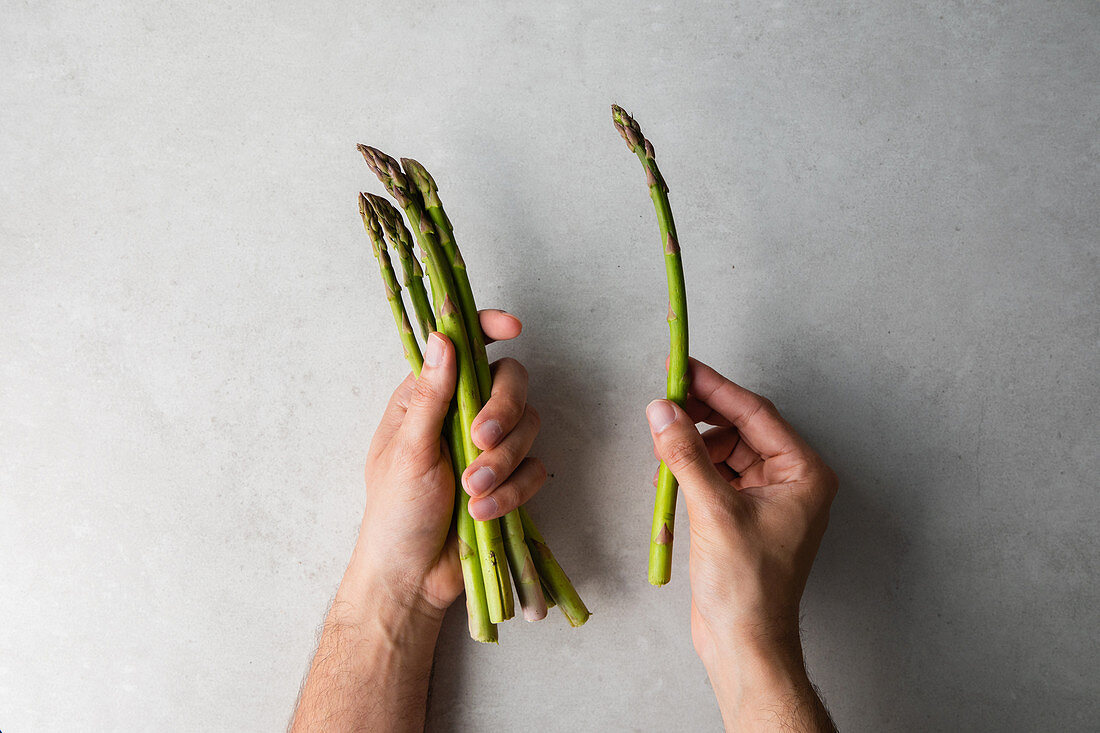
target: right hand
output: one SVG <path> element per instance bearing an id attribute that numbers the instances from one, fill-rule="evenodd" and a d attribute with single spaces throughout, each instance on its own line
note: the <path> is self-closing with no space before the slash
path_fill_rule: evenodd
<path id="1" fill-rule="evenodd" d="M 770 401 L 737 385 L 699 361 L 690 360 L 691 391 L 683 409 L 668 400 L 655 400 L 646 408 L 656 452 L 680 482 L 689 517 L 692 640 L 713 679 L 716 667 L 730 663 L 730 656 L 772 658 L 778 655 L 801 658 L 798 625 L 800 599 L 828 519 L 829 507 L 837 489 L 837 476 L 780 415 Z M 717 425 L 702 435 L 694 425 L 699 422 Z"/>

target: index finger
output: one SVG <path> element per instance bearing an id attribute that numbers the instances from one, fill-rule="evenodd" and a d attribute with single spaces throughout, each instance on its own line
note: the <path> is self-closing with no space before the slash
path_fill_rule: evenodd
<path id="1" fill-rule="evenodd" d="M 479 312 L 479 321 L 487 344 L 497 341 L 509 340 L 517 337 L 522 332 L 522 322 L 516 317 L 502 310 L 496 309 L 484 309 Z"/>
<path id="2" fill-rule="evenodd" d="M 689 359 L 690 390 L 692 395 L 729 421 L 739 432 L 743 440 L 762 457 L 768 458 L 792 452 L 808 450 L 807 444 L 780 415 L 773 404 L 765 398 L 742 387 L 727 379 L 712 368 L 695 359 Z"/>

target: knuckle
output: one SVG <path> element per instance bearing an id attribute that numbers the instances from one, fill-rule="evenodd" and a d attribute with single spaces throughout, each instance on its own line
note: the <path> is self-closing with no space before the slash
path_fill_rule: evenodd
<path id="1" fill-rule="evenodd" d="M 522 460 L 523 456 L 519 451 L 519 447 L 509 443 L 506 441 L 493 450 L 493 454 L 490 459 L 496 471 L 498 476 L 506 476 L 515 469 Z"/>
<path id="2" fill-rule="evenodd" d="M 501 516 L 510 512 L 519 506 L 520 501 L 518 488 L 511 483 L 509 483 L 497 489 L 493 494 L 493 496 L 497 502 L 499 512 Z"/>
<path id="3" fill-rule="evenodd" d="M 504 357 L 493 363 L 492 368 L 495 376 L 501 373 L 507 373 L 525 385 L 529 378 L 526 368 L 516 359 L 509 357 Z"/>
<path id="4" fill-rule="evenodd" d="M 674 471 L 689 467 L 697 463 L 701 452 L 693 439 L 680 437 L 667 442 L 662 451 L 664 461 L 669 468 Z"/>
<path id="5" fill-rule="evenodd" d="M 415 388 L 413 395 L 413 402 L 419 405 L 427 405 L 432 404 L 438 401 L 440 397 L 440 391 L 426 379 L 418 379 Z"/>
<path id="6" fill-rule="evenodd" d="M 525 413 L 527 417 L 531 422 L 535 430 L 538 431 L 541 427 L 541 417 L 536 409 L 528 403 L 525 408 Z"/>
<path id="7" fill-rule="evenodd" d="M 514 416 L 518 419 L 522 416 L 525 410 L 525 403 L 513 395 L 509 395 L 505 400 L 504 404 L 507 414 Z"/>
<path id="8" fill-rule="evenodd" d="M 527 382 L 529 376 L 525 367 L 516 359 L 510 357 L 506 357 L 500 360 L 501 367 L 509 370 L 515 373 L 518 378 L 524 382 Z"/>
<path id="9" fill-rule="evenodd" d="M 835 471 L 827 465 L 823 465 L 823 483 L 825 487 L 826 495 L 830 501 L 837 495 L 839 488 L 839 479 Z"/>
<path id="10" fill-rule="evenodd" d="M 543 462 L 538 457 L 531 457 L 528 460 L 535 473 L 536 482 L 539 486 L 546 481 L 548 477 L 548 472 Z"/>

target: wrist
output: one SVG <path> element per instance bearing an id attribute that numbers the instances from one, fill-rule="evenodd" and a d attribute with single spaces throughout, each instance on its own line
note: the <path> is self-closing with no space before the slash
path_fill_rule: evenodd
<path id="1" fill-rule="evenodd" d="M 728 634 L 711 646 L 708 654 L 701 656 L 715 692 L 727 729 L 757 730 L 766 728 L 769 721 L 784 719 L 817 698 L 806 672 L 798 629 L 794 626 L 764 630 L 758 627 Z"/>
<path id="2" fill-rule="evenodd" d="M 353 562 L 346 573 L 324 624 L 319 644 L 297 710 L 293 730 L 384 729 L 398 731 L 423 730 L 424 705 L 427 695 L 435 644 L 440 630 L 442 614 L 424 608 L 411 597 L 397 593 L 379 576 L 364 572 Z"/>
<path id="3" fill-rule="evenodd" d="M 416 590 L 414 585 L 397 581 L 371 569 L 369 565 L 354 558 L 345 572 L 329 615 L 330 622 L 350 627 L 373 627 L 389 636 L 401 637 L 413 633 L 416 639 L 431 638 L 433 645 L 445 612 L 429 602 Z"/>

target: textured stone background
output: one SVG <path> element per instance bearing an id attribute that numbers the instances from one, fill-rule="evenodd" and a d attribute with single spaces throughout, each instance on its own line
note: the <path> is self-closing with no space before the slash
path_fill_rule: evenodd
<path id="1" fill-rule="evenodd" d="M 841 727 L 848 730 L 1092 730 L 1100 716 L 1098 540 L 1098 315 L 1100 8 L 1095 2 L 637 3 L 7 3 L 0 32 L 0 716 L 4 732 L 90 730 L 278 731 L 286 721 L 359 522 L 364 447 L 403 365 L 354 205 L 360 187 L 381 192 L 353 148 L 359 140 L 425 161 L 437 175 L 484 304 L 507 307 L 527 322 L 521 341 L 495 350 L 526 361 L 545 426 L 536 449 L 556 476 L 532 509 L 596 614 L 588 626 L 508 624 L 496 649 L 465 640 L 461 613 L 450 616 L 440 645 L 430 716 L 431 730 L 705 730 L 721 723 L 689 638 L 685 541 L 678 544 L 674 584 L 657 592 L 644 581 L 652 461 L 642 407 L 662 390 L 665 300 L 654 218 L 639 168 L 610 124 L 609 103 L 626 105 L 654 139 L 678 217 L 690 291 L 694 354 L 771 398 L 837 469 L 843 484 L 804 606 L 808 663 Z"/>

